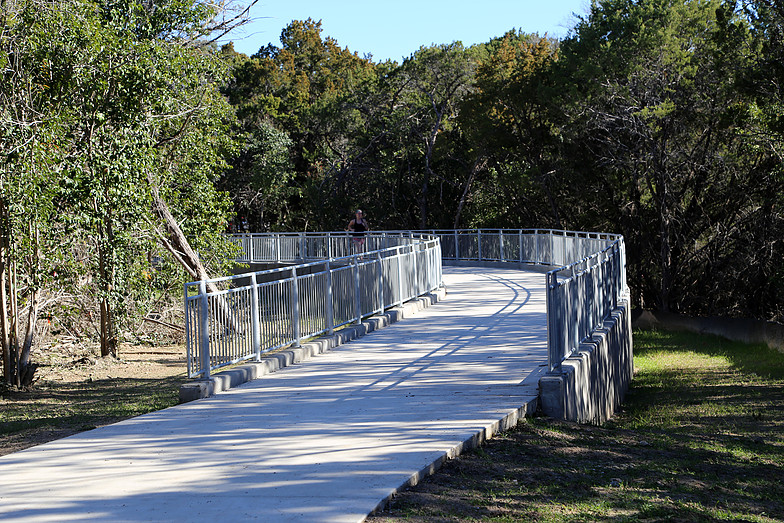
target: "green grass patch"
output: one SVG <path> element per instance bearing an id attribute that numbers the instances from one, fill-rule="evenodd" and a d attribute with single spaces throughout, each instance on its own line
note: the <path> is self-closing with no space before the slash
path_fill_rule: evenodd
<path id="1" fill-rule="evenodd" d="M 784 355 L 765 346 L 732 342 L 718 337 L 685 333 L 642 331 L 634 333 L 636 375 L 622 409 L 605 426 L 583 426 L 541 418 L 524 419 L 517 428 L 490 441 L 483 447 L 446 464 L 441 471 L 395 499 L 390 511 L 377 515 L 376 521 L 728 521 L 772 522 L 784 519 Z"/>
<path id="2" fill-rule="evenodd" d="M 0 439 L 6 452 L 17 450 L 86 430 L 175 405 L 178 401 L 179 387 L 184 381 L 184 375 L 161 379 L 137 379 L 117 378 L 65 383 L 39 383 L 30 391 L 7 393 L 0 399 Z"/>

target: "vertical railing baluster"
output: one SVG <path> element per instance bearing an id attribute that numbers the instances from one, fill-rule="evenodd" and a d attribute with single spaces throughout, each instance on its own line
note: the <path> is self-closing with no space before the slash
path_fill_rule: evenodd
<path id="1" fill-rule="evenodd" d="M 202 378 L 206 380 L 210 378 L 210 353 L 209 324 L 208 305 L 209 307 L 206 285 L 206 281 L 203 280 L 199 282 L 200 302 L 199 318 L 200 334 L 200 355 L 201 359 L 200 363 L 202 368 Z"/>
<path id="2" fill-rule="evenodd" d="M 331 263 L 329 259 L 326 261 L 327 287 L 326 291 L 327 297 L 326 311 L 327 317 L 327 324 L 328 334 L 332 335 L 334 332 L 334 320 L 333 297 L 333 283 Z"/>
<path id="3" fill-rule="evenodd" d="M 353 257 L 354 269 L 354 278 L 355 286 L 354 290 L 355 300 L 355 323 L 360 324 L 362 316 L 360 294 L 360 283 L 359 266 L 359 262 L 358 255 L 355 254 Z"/>
<path id="4" fill-rule="evenodd" d="M 299 347 L 301 343 L 300 307 L 299 303 L 298 280 L 296 267 L 291 267 L 292 281 L 291 312 L 293 323 L 294 347 Z"/>
<path id="5" fill-rule="evenodd" d="M 255 360 L 260 362 L 261 356 L 261 340 L 260 317 L 260 310 L 258 296 L 258 286 L 256 273 L 251 274 L 251 292 L 252 290 L 251 307 L 252 310 L 251 315 L 252 326 L 253 346 L 253 350 L 255 353 Z"/>

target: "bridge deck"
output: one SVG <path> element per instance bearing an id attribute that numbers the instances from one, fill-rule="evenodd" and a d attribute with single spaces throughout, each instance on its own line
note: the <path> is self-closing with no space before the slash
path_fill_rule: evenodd
<path id="1" fill-rule="evenodd" d="M 192 402 L 0 457 L 0 521 L 189 521 L 196 520 L 327 521 L 359 521 L 408 480 L 481 434 L 494 432 L 500 420 L 512 421 L 536 400 L 537 379 L 547 364 L 544 275 L 503 269 L 445 268 L 447 300 L 406 320 L 343 346 L 334 351 L 208 399 Z"/>

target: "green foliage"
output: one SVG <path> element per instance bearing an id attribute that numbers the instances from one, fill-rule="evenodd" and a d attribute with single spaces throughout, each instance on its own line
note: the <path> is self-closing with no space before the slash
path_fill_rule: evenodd
<path id="1" fill-rule="evenodd" d="M 320 23 L 295 21 L 281 33 L 281 47 L 269 46 L 247 59 L 225 48 L 222 55 L 233 64 L 234 77 L 225 90 L 239 114 L 245 145 L 221 184 L 233 194 L 236 210 L 254 216 L 252 228 L 343 228 L 353 208 L 363 207 L 374 227 L 405 228 L 476 226 L 495 227 L 547 227 L 618 231 L 627 238 L 630 279 L 635 305 L 689 313 L 744 315 L 773 319 L 782 317 L 784 298 L 780 208 L 784 192 L 781 155 L 782 10 L 767 0 L 740 3 L 716 0 L 597 0 L 562 42 L 514 31 L 468 50 L 458 43 L 423 47 L 404 61 L 374 64 L 321 37 Z M 253 183 L 260 155 L 280 174 Z M 266 143 L 269 128 L 292 140 L 282 149 Z"/>
<path id="2" fill-rule="evenodd" d="M 153 210 L 152 190 L 159 190 L 182 223 L 182 229 L 219 264 L 229 245 L 220 237 L 230 205 L 226 195 L 215 190 L 213 182 L 226 165 L 223 155 L 234 147 L 227 132 L 234 114 L 216 87 L 225 82 L 226 68 L 213 49 L 193 41 L 206 33 L 216 11 L 213 3 L 172 0 L 153 4 L 137 1 L 50 2 L 23 0 L 5 3 L 0 29 L 4 66 L 0 82 L 0 150 L 0 182 L 5 244 L 0 249 L 0 266 L 14 269 L 21 281 L 3 273 L 5 319 L 19 323 L 18 309 L 29 307 L 33 332 L 38 315 L 37 300 L 45 298 L 46 307 L 70 306 L 62 302 L 65 289 L 84 311 L 100 304 L 100 335 L 105 353 L 114 352 L 121 327 L 131 329 L 134 320 L 151 302 L 149 284 L 163 229 Z M 170 273 L 170 286 L 181 280 L 181 273 Z M 17 345 L 10 334 L 3 344 Z"/>

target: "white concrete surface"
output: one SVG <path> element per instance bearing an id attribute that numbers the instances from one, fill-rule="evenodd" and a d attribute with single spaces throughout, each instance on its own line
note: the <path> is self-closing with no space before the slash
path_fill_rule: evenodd
<path id="1" fill-rule="evenodd" d="M 413 317 L 345 345 L 332 352 L 217 395 L 0 457 L 0 520 L 7 522 L 72 521 L 361 521 L 397 489 L 465 444 L 495 431 L 501 419 L 511 420 L 535 402 L 537 381 L 547 364 L 544 275 L 513 270 L 447 268 L 444 277 L 449 293 L 446 300 Z"/>

